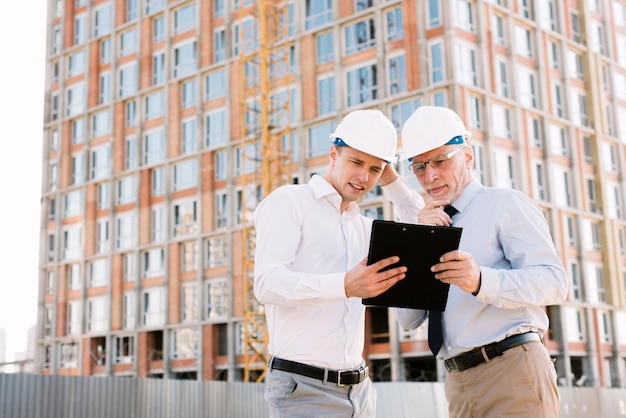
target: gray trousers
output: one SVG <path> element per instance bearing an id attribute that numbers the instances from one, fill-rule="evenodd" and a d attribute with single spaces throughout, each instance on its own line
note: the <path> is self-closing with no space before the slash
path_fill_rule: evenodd
<path id="1" fill-rule="evenodd" d="M 369 377 L 359 384 L 342 386 L 292 373 L 273 369 L 267 373 L 265 384 L 265 399 L 268 405 L 271 418 L 312 417 L 360 417 L 365 418 L 376 417 L 376 390 Z"/>

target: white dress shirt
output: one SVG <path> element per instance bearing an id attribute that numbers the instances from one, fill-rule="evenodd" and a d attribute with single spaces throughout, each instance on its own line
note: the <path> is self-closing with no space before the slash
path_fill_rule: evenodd
<path id="1" fill-rule="evenodd" d="M 438 354 L 438 358 L 449 358 L 483 345 L 503 339 L 511 335 L 534 330 L 543 336 L 548 328 L 548 318 L 542 306 L 558 304 L 565 300 L 568 288 L 567 274 L 557 254 L 543 213 L 537 204 L 523 193 L 510 189 L 485 187 L 474 178 L 453 205 L 459 212 L 453 217 L 453 226 L 463 228 L 459 249 L 470 253 L 480 267 L 482 280 L 480 289 L 476 297 L 455 286 L 450 286 L 446 309 L 443 313 L 443 331 L 444 343 Z M 417 328 L 426 318 L 426 311 L 395 308 L 397 321 L 406 329 Z"/>
<path id="2" fill-rule="evenodd" d="M 367 256 L 372 224 L 372 220 L 360 214 L 358 205 L 352 202 L 344 212 L 340 213 L 341 196 L 322 176 L 314 175 L 307 184 L 282 186 L 269 195 L 257 206 L 254 214 L 256 237 L 254 294 L 264 304 L 269 334 L 269 352 L 273 356 L 326 368 L 341 370 L 357 368 L 363 362 L 365 308 L 360 298 L 345 296 L 344 275 Z M 400 178 L 384 188 L 389 197 L 400 196 L 396 204 L 396 211 L 416 220 L 418 211 L 424 206 L 421 197 Z"/>

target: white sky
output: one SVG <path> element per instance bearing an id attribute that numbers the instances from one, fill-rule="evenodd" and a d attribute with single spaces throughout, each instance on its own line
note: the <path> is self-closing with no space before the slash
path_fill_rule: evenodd
<path id="1" fill-rule="evenodd" d="M 46 17 L 47 0 L 18 0 L 2 2 L 0 16 L 0 194 L 2 198 L 0 202 L 0 327 L 6 331 L 7 341 L 6 350 L 7 360 L 13 359 L 15 351 L 26 351 L 27 329 L 36 323 L 37 313 L 41 181 L 45 71 Z"/>

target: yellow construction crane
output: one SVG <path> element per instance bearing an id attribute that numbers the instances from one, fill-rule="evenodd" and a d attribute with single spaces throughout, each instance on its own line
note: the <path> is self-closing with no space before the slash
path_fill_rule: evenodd
<path id="1" fill-rule="evenodd" d="M 290 109 L 292 75 L 289 70 L 290 56 L 293 46 L 289 39 L 289 6 L 285 0 L 258 0 L 246 6 L 240 22 L 241 33 L 240 50 L 240 91 L 242 128 L 241 149 L 241 198 L 243 261 L 242 273 L 244 294 L 243 299 L 244 381 L 259 382 L 264 379 L 268 360 L 268 336 L 263 306 L 259 304 L 253 293 L 253 279 L 255 236 L 252 216 L 255 207 L 263 197 L 279 186 L 288 183 L 290 178 L 289 146 L 291 142 Z"/>

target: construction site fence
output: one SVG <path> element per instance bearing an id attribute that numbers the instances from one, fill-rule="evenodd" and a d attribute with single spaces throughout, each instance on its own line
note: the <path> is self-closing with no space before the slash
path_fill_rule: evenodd
<path id="1" fill-rule="evenodd" d="M 0 374 L 0 418 L 243 418 L 265 418 L 269 416 L 263 397 L 264 385 L 260 383 L 148 379 L 116 377 L 72 376 L 49 376 L 18 373 Z M 448 418 L 443 382 L 375 382 L 378 395 L 377 416 L 399 418 L 407 417 Z M 626 417 L 626 389 L 570 387 L 560 387 L 561 405 L 560 416 L 572 418 Z"/>

